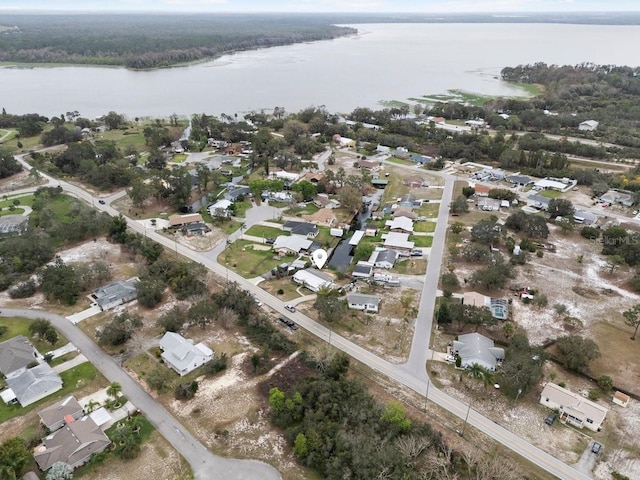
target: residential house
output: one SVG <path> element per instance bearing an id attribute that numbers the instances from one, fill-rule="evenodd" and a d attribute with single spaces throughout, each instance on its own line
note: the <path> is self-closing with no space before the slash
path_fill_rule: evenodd
<path id="1" fill-rule="evenodd" d="M 30 341 L 25 336 L 19 335 L 0 343 L 0 373 L 6 376 L 10 373 L 25 367 L 34 362 L 40 362 L 42 358 L 38 351 L 34 348 Z"/>
<path id="2" fill-rule="evenodd" d="M 397 207 L 403 207 L 411 209 L 420 207 L 422 203 L 421 201 L 417 200 L 415 196 L 407 194 L 397 200 Z"/>
<path id="3" fill-rule="evenodd" d="M 391 232 L 383 235 L 384 244 L 383 244 L 385 248 L 392 249 L 403 252 L 412 250 L 416 244 L 414 242 L 408 240 L 409 234 L 405 233 Z"/>
<path id="4" fill-rule="evenodd" d="M 308 251 L 312 245 L 314 241 L 295 235 L 289 236 L 281 235 L 276 238 L 273 247 L 274 251 L 281 255 L 292 254 L 298 255 L 303 251 Z"/>
<path id="5" fill-rule="evenodd" d="M 356 142 L 352 139 L 347 137 L 343 137 L 339 134 L 335 134 L 334 136 L 333 134 L 332 140 L 338 144 L 340 148 L 351 148 L 356 146 Z"/>
<path id="6" fill-rule="evenodd" d="M 486 168 L 476 172 L 472 176 L 473 179 L 481 181 L 498 181 L 502 180 L 506 177 L 506 173 L 504 170 L 492 168 Z"/>
<path id="7" fill-rule="evenodd" d="M 313 199 L 313 203 L 316 207 L 321 208 L 331 208 L 331 202 L 327 194 L 319 194 Z"/>
<path id="8" fill-rule="evenodd" d="M 459 335 L 457 340 L 453 342 L 452 351 L 461 358 L 461 366 L 465 368 L 469 368 L 476 364 L 490 371 L 495 371 L 496 367 L 505 359 L 504 349 L 494 346 L 494 342 L 490 339 L 478 333 L 471 333 L 469 334 Z"/>
<path id="9" fill-rule="evenodd" d="M 464 292 L 462 298 L 462 303 L 466 305 L 470 305 L 479 307 L 483 307 L 487 306 L 488 302 L 488 297 L 477 292 Z"/>
<path id="10" fill-rule="evenodd" d="M 372 179 L 371 182 L 372 186 L 378 189 L 385 189 L 389 182 L 388 180 L 376 179 Z"/>
<path id="11" fill-rule="evenodd" d="M 46 397 L 61 389 L 63 384 L 62 380 L 56 372 L 45 362 L 31 368 L 24 367 L 8 374 L 5 380 L 7 385 L 7 389 L 0 393 L 3 400 L 7 403 L 18 402 L 23 408 Z"/>
<path id="12" fill-rule="evenodd" d="M 391 149 L 391 147 L 379 144 L 376 148 L 376 153 L 382 154 L 386 154 L 390 153 Z"/>
<path id="13" fill-rule="evenodd" d="M 169 217 L 169 227 L 180 227 L 191 224 L 196 223 L 202 223 L 204 218 L 198 213 L 193 214 L 181 215 L 176 214 Z"/>
<path id="14" fill-rule="evenodd" d="M 488 197 L 489 193 L 491 189 L 490 187 L 483 185 L 476 184 L 473 188 L 474 188 L 476 197 Z"/>
<path id="15" fill-rule="evenodd" d="M 370 278 L 373 272 L 373 266 L 367 262 L 359 261 L 354 267 L 352 273 L 352 278 L 361 278 L 366 279 Z"/>
<path id="16" fill-rule="evenodd" d="M 633 206 L 635 202 L 634 193 L 622 190 L 613 189 L 608 191 L 600 197 L 600 203 L 608 203 L 612 204 L 617 203 L 627 207 Z"/>
<path id="17" fill-rule="evenodd" d="M 358 168 L 362 169 L 373 170 L 379 167 L 379 163 L 363 160 L 361 160 L 357 162 Z"/>
<path id="18" fill-rule="evenodd" d="M 379 311 L 380 299 L 378 296 L 372 295 L 359 294 L 353 293 L 355 294 L 348 294 L 347 297 L 348 309 L 362 310 L 366 312 L 371 312 L 375 313 Z"/>
<path id="19" fill-rule="evenodd" d="M 578 130 L 583 131 L 592 131 L 596 130 L 599 124 L 599 122 L 594 120 L 588 120 L 581 122 L 578 127 Z"/>
<path id="20" fill-rule="evenodd" d="M 291 221 L 287 221 L 282 227 L 284 231 L 289 231 L 292 235 L 296 235 L 303 236 L 309 238 L 315 238 L 319 232 L 318 226 L 314 224 L 306 222 Z"/>
<path id="21" fill-rule="evenodd" d="M 539 195 L 530 195 L 527 199 L 527 205 L 540 210 L 544 210 L 544 211 L 548 210 L 550 199 L 546 197 Z"/>
<path id="22" fill-rule="evenodd" d="M 600 431 L 602 424 L 606 417 L 608 410 L 600 405 L 580 395 L 553 383 L 549 382 L 543 388 L 540 399 L 541 404 L 553 410 L 560 410 L 560 423 L 568 423 L 576 427 L 581 428 L 585 427 L 593 431 Z"/>
<path id="23" fill-rule="evenodd" d="M 549 177 L 539 180 L 535 184 L 535 190 L 550 190 L 563 191 L 567 190 L 571 186 L 569 178 L 563 179 L 556 179 Z"/>
<path id="24" fill-rule="evenodd" d="M 404 216 L 394 217 L 394 220 L 388 220 L 385 222 L 385 226 L 388 227 L 391 232 L 395 232 L 412 234 L 414 231 L 413 220 Z"/>
<path id="25" fill-rule="evenodd" d="M 333 237 L 342 238 L 344 235 L 344 230 L 341 228 L 331 228 L 330 231 L 330 235 Z"/>
<path id="26" fill-rule="evenodd" d="M 597 223 L 598 219 L 597 215 L 587 210 L 575 210 L 573 216 L 575 222 L 579 224 L 590 225 L 594 225 Z"/>
<path id="27" fill-rule="evenodd" d="M 21 215 L 6 215 L 1 217 L 0 218 L 0 236 L 9 236 L 20 235 L 26 231 L 28 224 L 29 217 Z"/>
<path id="28" fill-rule="evenodd" d="M 613 396 L 612 401 L 615 404 L 625 408 L 628 406 L 630 400 L 630 396 L 623 393 L 619 391 L 616 391 Z"/>
<path id="29" fill-rule="evenodd" d="M 465 121 L 465 126 L 468 126 L 474 128 L 483 128 L 487 125 L 486 124 L 485 120 L 481 119 L 477 119 L 473 120 L 469 120 Z"/>
<path id="30" fill-rule="evenodd" d="M 372 253 L 368 261 L 372 264 L 377 268 L 382 268 L 389 269 L 393 268 L 398 257 L 398 253 L 394 250 L 377 248 Z"/>
<path id="31" fill-rule="evenodd" d="M 302 180 L 305 180 L 310 182 L 311 183 L 316 184 L 320 183 L 324 181 L 326 177 L 324 173 L 320 172 L 307 172 L 302 178 Z"/>
<path id="32" fill-rule="evenodd" d="M 394 157 L 402 159 L 408 159 L 410 155 L 407 148 L 403 147 L 397 147 L 392 154 Z"/>
<path id="33" fill-rule="evenodd" d="M 532 179 L 530 177 L 523 175 L 511 175 L 504 178 L 507 182 L 517 186 L 526 186 L 534 183 Z"/>
<path id="34" fill-rule="evenodd" d="M 90 417 L 86 416 L 79 420 L 68 423 L 62 428 L 43 439 L 43 444 L 37 447 L 34 451 L 35 460 L 42 471 L 46 471 L 57 462 L 63 462 L 68 464 L 74 469 L 88 462 L 92 456 L 105 450 L 111 442 L 101 429 Z"/>
<path id="35" fill-rule="evenodd" d="M 183 226 L 181 230 L 185 235 L 190 236 L 199 235 L 203 235 L 210 232 L 212 230 L 203 222 L 198 222 Z"/>
<path id="36" fill-rule="evenodd" d="M 423 186 L 424 180 L 422 177 L 416 176 L 408 176 L 410 177 L 406 177 L 403 181 L 403 184 L 411 188 L 419 188 Z"/>
<path id="37" fill-rule="evenodd" d="M 203 343 L 193 345 L 193 340 L 187 339 L 176 333 L 167 331 L 160 341 L 159 347 L 163 350 L 161 357 L 164 362 L 181 376 L 183 376 L 189 373 L 212 360 L 214 354 L 212 350 Z"/>
<path id="38" fill-rule="evenodd" d="M 405 217 L 410 219 L 411 220 L 415 221 L 418 217 L 419 215 L 414 212 L 409 208 L 402 207 L 398 207 L 394 209 L 393 209 L 391 214 L 392 218 L 401 217 Z"/>
<path id="39" fill-rule="evenodd" d="M 268 191 L 270 192 L 263 192 L 261 195 L 262 200 L 275 201 L 285 203 L 289 203 L 294 201 L 294 197 L 291 193 L 283 191 L 278 192 L 274 192 Z"/>
<path id="40" fill-rule="evenodd" d="M 431 162 L 432 158 L 428 156 L 420 155 L 410 155 L 410 160 L 411 160 L 419 165 L 425 165 Z"/>
<path id="41" fill-rule="evenodd" d="M 59 430 L 70 418 L 74 421 L 80 419 L 84 413 L 83 409 L 79 402 L 73 396 L 69 396 L 53 405 L 46 408 L 38 413 L 42 424 L 51 431 Z"/>
<path id="42" fill-rule="evenodd" d="M 223 198 L 219 200 L 215 203 L 209 206 L 208 209 L 209 214 L 213 217 L 218 217 L 227 218 L 231 216 L 229 209 L 233 203 L 229 200 Z"/>
<path id="43" fill-rule="evenodd" d="M 333 280 L 330 276 L 323 273 L 316 269 L 310 268 L 297 271 L 292 278 L 294 282 L 303 286 L 314 292 L 318 292 L 321 288 L 326 288 L 330 289 L 335 287 Z"/>
<path id="44" fill-rule="evenodd" d="M 332 209 L 323 208 L 314 213 L 302 216 L 303 219 L 314 223 L 323 225 L 331 227 L 338 221 L 336 216 Z"/>
<path id="45" fill-rule="evenodd" d="M 501 204 L 501 200 L 487 197 L 478 197 L 476 201 L 477 208 L 484 211 L 499 211 Z"/>
<path id="46" fill-rule="evenodd" d="M 229 187 L 227 191 L 224 195 L 224 199 L 234 202 L 238 201 L 243 198 L 251 195 L 251 189 L 247 186 L 243 186 L 236 185 Z"/>
<path id="47" fill-rule="evenodd" d="M 349 245 L 356 247 L 360 242 L 364 236 L 366 231 L 362 230 L 356 230 L 352 236 L 349 241 Z"/>
<path id="48" fill-rule="evenodd" d="M 139 279 L 135 277 L 125 281 L 118 281 L 103 287 L 94 290 L 90 297 L 100 308 L 103 312 L 120 305 L 127 303 L 136 299 L 138 294 L 137 286 Z"/>

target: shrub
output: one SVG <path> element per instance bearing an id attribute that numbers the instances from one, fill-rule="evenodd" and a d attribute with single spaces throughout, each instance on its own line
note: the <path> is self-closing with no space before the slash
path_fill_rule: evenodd
<path id="1" fill-rule="evenodd" d="M 35 294 L 36 290 L 36 283 L 32 280 L 27 280 L 16 285 L 16 286 L 9 290 L 9 296 L 13 299 L 26 298 L 30 297 Z"/>
<path id="2" fill-rule="evenodd" d="M 538 258 L 542 258 L 544 254 L 542 250 L 537 250 L 536 255 Z"/>
<path id="3" fill-rule="evenodd" d="M 226 369 L 228 364 L 228 356 L 224 353 L 209 362 L 204 366 L 204 370 L 205 374 L 210 375 L 214 375 L 219 372 Z"/>
<path id="4" fill-rule="evenodd" d="M 613 387 L 613 381 L 611 377 L 607 375 L 603 375 L 598 378 L 597 383 L 600 388 L 605 392 L 610 392 Z"/>
<path id="5" fill-rule="evenodd" d="M 595 389 L 590 389 L 588 393 L 588 396 L 589 400 L 596 401 L 601 397 L 601 393 L 599 390 Z"/>
<path id="6" fill-rule="evenodd" d="M 281 288 L 279 289 L 278 289 L 276 293 L 278 294 L 276 295 L 282 295 L 284 294 L 284 290 Z"/>
<path id="7" fill-rule="evenodd" d="M 449 272 L 442 275 L 441 282 L 442 280 L 442 286 L 450 290 L 453 290 L 459 287 L 459 281 L 457 277 L 454 273 Z"/>
<path id="8" fill-rule="evenodd" d="M 188 383 L 183 383 L 177 386 L 174 393 L 177 400 L 187 400 L 193 398 L 198 389 L 198 383 L 195 381 Z"/>

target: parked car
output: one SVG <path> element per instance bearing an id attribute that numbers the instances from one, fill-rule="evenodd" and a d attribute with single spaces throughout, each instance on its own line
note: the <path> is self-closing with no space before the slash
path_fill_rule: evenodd
<path id="1" fill-rule="evenodd" d="M 592 446 L 591 451 L 592 453 L 597 454 L 599 453 L 602 447 L 602 446 L 600 443 L 596 442 L 594 442 Z"/>
<path id="2" fill-rule="evenodd" d="M 98 203 L 103 205 L 107 203 L 103 200 L 101 199 L 97 201 L 99 202 Z"/>
<path id="3" fill-rule="evenodd" d="M 416 221 L 421 222 L 425 221 L 427 220 L 426 216 L 418 216 L 416 220 Z"/>
<path id="4" fill-rule="evenodd" d="M 285 304 L 285 309 L 289 310 L 291 312 L 295 312 L 296 310 L 294 306 L 287 304 Z"/>
<path id="5" fill-rule="evenodd" d="M 456 363 L 456 357 L 453 355 L 447 355 L 445 358 L 446 362 L 452 363 Z"/>
<path id="6" fill-rule="evenodd" d="M 275 242 L 275 238 L 269 237 L 265 239 L 265 243 L 268 244 L 274 244 Z"/>
<path id="7" fill-rule="evenodd" d="M 556 416 L 554 413 L 550 413 L 545 420 L 545 422 L 547 425 L 551 425 L 554 423 Z"/>
<path id="8" fill-rule="evenodd" d="M 423 254 L 422 250 L 412 250 L 410 254 L 412 256 L 420 256 L 420 258 Z"/>

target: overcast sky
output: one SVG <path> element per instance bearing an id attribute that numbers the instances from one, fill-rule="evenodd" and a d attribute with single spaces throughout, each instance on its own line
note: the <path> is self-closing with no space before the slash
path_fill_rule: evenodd
<path id="1" fill-rule="evenodd" d="M 157 11 L 206 12 L 382 12 L 390 13 L 395 12 L 457 12 L 461 13 L 474 12 L 518 12 L 589 11 L 640 11 L 640 0 L 0 0 L 0 11 L 25 10 L 74 11 Z"/>

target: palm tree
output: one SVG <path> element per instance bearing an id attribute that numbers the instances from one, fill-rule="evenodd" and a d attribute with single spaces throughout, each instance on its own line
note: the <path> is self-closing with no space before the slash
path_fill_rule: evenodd
<path id="1" fill-rule="evenodd" d="M 486 372 L 485 368 L 480 365 L 476 363 L 475 363 L 471 365 L 471 366 L 467 368 L 468 374 L 471 377 L 478 380 L 484 378 Z"/>
<path id="2" fill-rule="evenodd" d="M 112 382 L 109 386 L 106 391 L 106 394 L 111 397 L 115 400 L 119 395 L 122 389 L 122 388 L 120 384 L 116 382 Z"/>

